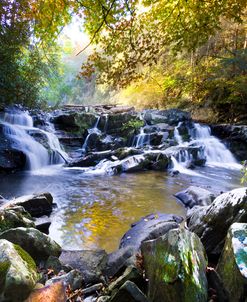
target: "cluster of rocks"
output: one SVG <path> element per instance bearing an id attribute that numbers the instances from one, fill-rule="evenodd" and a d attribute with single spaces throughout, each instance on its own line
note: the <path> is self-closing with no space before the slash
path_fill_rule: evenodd
<path id="1" fill-rule="evenodd" d="M 191 187 L 176 195 L 189 208 L 184 227 L 182 217 L 176 215 L 159 213 L 148 215 L 132 225 L 130 230 L 126 232 L 120 241 L 119 249 L 109 255 L 103 250 L 78 250 L 74 251 L 62 250 L 60 246 L 47 235 L 42 232 L 42 225 L 37 222 L 40 218 L 51 213 L 53 206 L 52 196 L 48 193 L 23 197 L 9 202 L 5 201 L 0 210 L 0 301 L 27 301 L 31 302 L 42 301 L 126 302 L 221 301 L 243 301 L 246 297 L 247 275 L 247 252 L 246 248 L 247 228 L 247 188 L 236 189 L 216 197 L 205 189 Z"/>

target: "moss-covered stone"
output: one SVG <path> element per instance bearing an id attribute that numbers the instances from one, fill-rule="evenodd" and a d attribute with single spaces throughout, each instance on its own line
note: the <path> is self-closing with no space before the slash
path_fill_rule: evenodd
<path id="1" fill-rule="evenodd" d="M 228 293 L 229 297 L 229 301 L 234 302 L 244 301 L 246 297 L 247 289 L 247 223 L 233 223 L 228 232 L 224 248 L 217 267 L 217 271 L 222 279 L 225 289 Z"/>
<path id="2" fill-rule="evenodd" d="M 25 300 L 31 291 L 34 287 L 39 277 L 36 271 L 36 267 L 34 262 L 30 255 L 27 254 L 24 250 L 17 246 L 6 240 L 0 240 L 0 276 L 1 274 L 0 283 L 0 301 L 13 302 L 20 302 Z"/>
<path id="3" fill-rule="evenodd" d="M 0 239 L 5 239 L 13 243 L 18 245 L 33 257 L 37 264 L 42 260 L 46 260 L 50 255 L 58 257 L 61 253 L 61 247 L 54 241 L 48 236 L 33 228 L 26 228 L 20 227 L 18 228 L 10 229 L 0 234 Z"/>
<path id="4" fill-rule="evenodd" d="M 158 239 L 144 242 L 142 246 L 142 253 L 144 257 L 144 265 L 147 278 L 149 281 L 149 297 L 152 302 L 158 302 L 162 301 L 171 302 L 195 302 L 199 301 L 202 302 L 207 301 L 207 286 L 206 271 L 207 261 L 204 249 L 197 235 L 186 230 L 182 229 L 172 229 L 166 234 Z"/>
<path id="5" fill-rule="evenodd" d="M 33 221 L 31 220 L 31 216 L 21 207 L 18 207 L 14 208 L 9 208 L 2 210 L 0 210 L 0 233 L 1 233 L 9 229 L 19 227 L 34 227 L 35 225 Z"/>

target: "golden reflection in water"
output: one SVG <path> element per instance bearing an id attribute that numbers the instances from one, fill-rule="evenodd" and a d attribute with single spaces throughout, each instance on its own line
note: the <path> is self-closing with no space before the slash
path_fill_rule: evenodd
<path id="1" fill-rule="evenodd" d="M 102 248 L 110 252 L 118 247 L 120 239 L 129 228 L 131 224 L 145 215 L 156 212 L 171 213 L 184 216 L 185 210 L 174 198 L 171 193 L 176 192 L 182 188 L 173 179 L 167 178 L 164 173 L 146 172 L 148 173 L 133 174 L 111 177 L 107 183 L 99 184 L 94 193 L 93 200 L 87 200 L 82 202 L 82 197 L 80 194 L 72 196 L 72 199 L 64 210 L 63 215 L 64 224 L 61 229 L 63 233 L 62 238 L 65 245 L 71 245 L 83 248 Z M 98 179 L 99 183 L 103 179 Z M 88 198 L 92 198 L 89 193 Z"/>

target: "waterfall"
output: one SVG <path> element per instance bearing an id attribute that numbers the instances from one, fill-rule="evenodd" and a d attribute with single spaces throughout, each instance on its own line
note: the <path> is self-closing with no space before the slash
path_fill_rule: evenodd
<path id="1" fill-rule="evenodd" d="M 150 134 L 145 133 L 144 131 L 144 127 L 140 128 L 140 133 L 134 137 L 134 140 L 132 146 L 136 148 L 141 148 L 145 146 L 150 146 Z"/>
<path id="2" fill-rule="evenodd" d="M 210 164 L 224 167 L 226 165 L 229 167 L 240 167 L 240 166 L 237 161 L 234 157 L 233 155 L 220 140 L 215 137 L 211 135 L 211 130 L 209 126 L 203 125 L 198 124 L 200 123 L 195 123 L 193 128 L 191 130 L 191 134 L 192 138 L 205 146 L 205 152 L 204 150 L 207 160 L 207 164 Z"/>
<path id="3" fill-rule="evenodd" d="M 31 116 L 26 112 L 18 110 L 13 110 L 15 111 L 6 112 L 3 117 L 1 123 L 3 126 L 3 132 L 8 139 L 10 140 L 12 148 L 22 151 L 26 157 L 26 170 L 36 170 L 48 165 L 52 164 L 56 164 L 64 162 L 67 155 L 62 149 L 57 138 L 53 133 L 49 133 L 33 126 L 33 121 Z M 48 148 L 45 147 L 32 136 L 37 135 L 41 138 L 46 137 L 46 143 Z"/>
<path id="4" fill-rule="evenodd" d="M 101 134 L 101 132 L 98 128 L 98 127 L 100 120 L 100 116 L 98 116 L 95 124 L 92 128 L 88 129 L 88 134 L 83 144 L 82 149 L 83 154 L 85 154 L 87 152 L 88 142 L 91 135 L 95 133 L 97 134 Z"/>
<path id="5" fill-rule="evenodd" d="M 191 138 L 191 142 L 183 142 L 182 138 L 179 133 L 178 129 L 181 124 L 180 122 L 176 128 L 175 126 L 174 133 L 174 137 L 178 144 L 179 149 L 180 147 L 187 148 L 191 146 L 202 146 L 201 154 L 198 154 L 199 157 L 206 157 L 206 165 L 218 166 L 236 169 L 240 169 L 241 166 L 234 157 L 233 155 L 221 141 L 215 137 L 211 135 L 211 131 L 209 126 L 203 125 L 198 124 L 200 123 L 194 123 L 192 128 L 189 129 L 189 133 Z M 182 173 L 189 174 L 193 175 L 195 173 L 188 169 L 187 168 L 191 160 L 191 156 L 187 150 L 181 150 L 176 157 L 172 155 L 172 169 L 178 171 Z"/>

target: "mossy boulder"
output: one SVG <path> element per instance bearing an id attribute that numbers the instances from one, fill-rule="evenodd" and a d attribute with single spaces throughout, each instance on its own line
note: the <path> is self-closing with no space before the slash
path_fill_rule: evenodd
<path id="1" fill-rule="evenodd" d="M 213 256 L 217 256 L 221 253 L 229 227 L 235 222 L 247 222 L 247 188 L 238 188 L 220 195 L 213 201 L 211 205 L 204 207 L 201 209 L 195 209 L 187 218 L 187 224 L 190 230 L 198 235 L 203 243 L 208 254 Z"/>
<path id="2" fill-rule="evenodd" d="M 222 253 L 217 267 L 217 271 L 221 278 L 223 282 L 225 289 L 228 293 L 229 297 L 229 301 L 234 302 L 244 301 L 246 297 L 247 291 L 247 223 L 233 223 L 228 232 L 224 248 Z"/>
<path id="3" fill-rule="evenodd" d="M 27 297 L 35 285 L 38 280 L 39 276 L 36 271 L 36 266 L 34 261 L 29 254 L 25 252 L 22 248 L 6 240 L 0 240 L 0 301 L 13 302 L 24 301 Z"/>
<path id="4" fill-rule="evenodd" d="M 0 233 L 1 233 L 9 229 L 19 227 L 35 227 L 35 223 L 31 220 L 31 216 L 25 211 L 23 207 L 16 207 L 14 208 L 8 208 L 0 210 Z"/>
<path id="5" fill-rule="evenodd" d="M 143 242 L 141 250 L 144 258 L 144 267 L 148 281 L 148 296 L 151 302 L 156 302 L 164 301 L 169 302 L 199 302 L 207 302 L 207 282 L 206 273 L 207 261 L 203 245 L 197 235 L 184 229 L 172 229 L 165 235 L 154 240 Z"/>
<path id="6" fill-rule="evenodd" d="M 54 256 L 59 257 L 61 253 L 61 247 L 54 241 L 48 236 L 33 228 L 26 228 L 20 227 L 18 228 L 10 229 L 0 234 L 0 239 L 5 239 L 11 242 L 20 246 L 33 257 L 37 264 L 42 260 L 46 260 L 50 256 Z"/>

